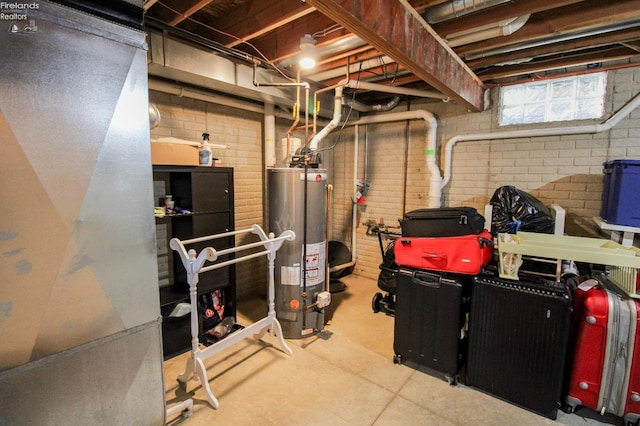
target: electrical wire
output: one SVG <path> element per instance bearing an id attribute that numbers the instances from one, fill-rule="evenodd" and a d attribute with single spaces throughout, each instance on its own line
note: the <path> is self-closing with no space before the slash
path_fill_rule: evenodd
<path id="1" fill-rule="evenodd" d="M 344 27 L 338 24 L 334 24 L 334 25 L 316 32 L 316 33 L 312 34 L 312 37 L 317 38 L 324 37 L 328 35 L 333 32 L 338 31 L 344 28 Z"/>

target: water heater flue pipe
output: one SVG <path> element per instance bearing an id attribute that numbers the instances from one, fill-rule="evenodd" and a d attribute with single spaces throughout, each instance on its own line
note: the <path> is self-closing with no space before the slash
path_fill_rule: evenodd
<path id="1" fill-rule="evenodd" d="M 622 108 L 603 123 L 592 125 L 531 129 L 499 132 L 462 135 L 457 135 L 451 138 L 446 142 L 445 149 L 445 161 L 444 178 L 440 184 L 441 190 L 448 184 L 451 178 L 452 160 L 452 154 L 454 146 L 459 142 L 504 139 L 525 138 L 529 137 L 550 136 L 570 135 L 579 134 L 592 134 L 610 130 L 614 127 L 633 110 L 640 106 L 640 94 L 638 94 Z"/>

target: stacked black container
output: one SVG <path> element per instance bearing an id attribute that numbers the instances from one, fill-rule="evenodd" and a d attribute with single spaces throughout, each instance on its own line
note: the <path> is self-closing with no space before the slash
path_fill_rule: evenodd
<path id="1" fill-rule="evenodd" d="M 482 240 L 480 236 L 484 231 L 484 219 L 474 208 L 464 207 L 459 208 L 423 209 L 407 213 L 401 222 L 402 236 L 395 241 L 396 261 L 400 267 L 396 275 L 396 294 L 394 340 L 394 361 L 425 370 L 445 379 L 451 384 L 456 384 L 466 353 L 466 322 L 468 317 L 472 275 L 447 270 L 447 256 L 440 254 L 440 247 L 460 244 L 458 237 Z M 490 241 L 477 241 L 477 250 L 485 250 Z"/>
<path id="2" fill-rule="evenodd" d="M 493 259 L 492 235 L 484 229 L 484 218 L 472 207 L 424 209 L 406 213 L 401 223 L 403 235 L 395 243 L 396 261 L 400 268 L 397 275 L 394 341 L 395 362 L 409 364 L 427 372 L 433 372 L 455 385 L 460 377 L 465 384 L 552 419 L 556 418 L 562 391 L 571 309 L 571 294 L 562 283 L 537 279 L 511 280 L 499 278 L 489 264 Z"/>

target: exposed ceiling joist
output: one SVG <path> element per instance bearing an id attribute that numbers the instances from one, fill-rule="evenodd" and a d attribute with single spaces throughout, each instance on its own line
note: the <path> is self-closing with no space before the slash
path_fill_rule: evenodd
<path id="1" fill-rule="evenodd" d="M 278 67 L 282 73 L 292 76 L 299 72 L 301 77 L 322 87 L 331 86 L 345 77 L 348 64 L 351 79 L 427 91 L 438 90 L 470 109 L 484 86 L 508 84 L 563 75 L 566 68 L 569 73 L 584 72 L 599 67 L 610 70 L 640 65 L 640 0 L 307 0 L 145 0 L 145 19 L 147 28 L 163 32 L 241 62 L 259 59 Z M 300 52 L 300 38 L 306 34 L 316 37 L 317 68 L 308 72 L 300 70 L 295 60 Z M 361 101 L 376 103 L 388 99 L 388 92 L 358 92 Z M 333 7 L 334 13 L 330 16 L 314 7 L 313 1 Z M 434 16 L 438 23 L 427 25 L 421 15 Z M 526 22 L 510 22 L 517 17 L 528 17 Z M 453 35 L 451 45 L 442 41 Z M 349 29 L 342 24 L 351 21 Z"/>
<path id="2" fill-rule="evenodd" d="M 501 4 L 499 7 L 493 7 L 455 19 L 431 25 L 442 36 L 468 30 L 496 23 L 504 20 L 568 5 L 582 2 L 584 0 L 519 0 L 519 1 Z"/>
<path id="3" fill-rule="evenodd" d="M 525 26 L 518 31 L 508 36 L 468 44 L 455 49 L 460 56 L 471 52 L 486 51 L 494 48 L 553 37 L 577 31 L 604 26 L 618 22 L 640 19 L 640 9 L 638 0 L 584 0 L 579 7 L 571 5 L 549 10 L 532 15 Z"/>
<path id="4" fill-rule="evenodd" d="M 315 11 L 314 8 L 302 2 L 261 2 L 261 10 L 247 10 L 249 6 L 255 8 L 257 3 L 253 2 L 247 6 L 237 9 L 223 17 L 218 24 L 219 28 L 230 34 L 235 35 L 238 39 L 227 44 L 228 47 L 234 47 L 243 41 L 247 41 L 255 39 L 277 29 L 302 18 Z"/>
<path id="5" fill-rule="evenodd" d="M 533 58 L 590 48 L 609 45 L 609 44 L 618 43 L 622 44 L 631 42 L 640 38 L 640 28 L 632 28 L 630 29 L 586 37 L 559 43 L 550 43 L 540 46 L 532 48 L 516 50 L 512 52 L 470 60 L 466 63 L 473 69 L 477 69 L 482 67 L 496 64 L 513 62 L 529 58 Z"/>
<path id="6" fill-rule="evenodd" d="M 168 23 L 170 26 L 174 26 L 186 19 L 206 6 L 211 3 L 211 0 L 197 0 L 194 4 L 190 6 L 183 12 Z"/>
<path id="7" fill-rule="evenodd" d="M 484 86 L 471 70 L 463 63 L 405 0 L 394 2 L 373 2 L 365 0 L 306 0 L 315 8 L 350 31 L 366 40 L 374 47 L 414 73 L 420 78 L 438 90 L 456 100 L 471 110 L 480 112 L 484 107 Z"/>
<path id="8" fill-rule="evenodd" d="M 635 50 L 625 47 L 620 47 L 616 48 L 610 48 L 597 51 L 566 56 L 539 61 L 532 62 L 524 64 L 500 67 L 486 74 L 480 73 L 477 75 L 484 81 L 500 78 L 504 78 L 524 74 L 534 74 L 543 70 L 558 69 L 595 63 L 612 61 L 629 58 L 638 54 Z"/>

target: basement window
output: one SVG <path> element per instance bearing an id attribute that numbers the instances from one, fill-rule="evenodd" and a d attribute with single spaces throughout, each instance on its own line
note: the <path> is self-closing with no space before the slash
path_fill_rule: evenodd
<path id="1" fill-rule="evenodd" d="M 604 112 L 604 98 L 606 87 L 606 72 L 583 75 L 503 87 L 500 92 L 499 121 L 501 126 L 506 125 L 525 124 L 601 118 Z"/>

